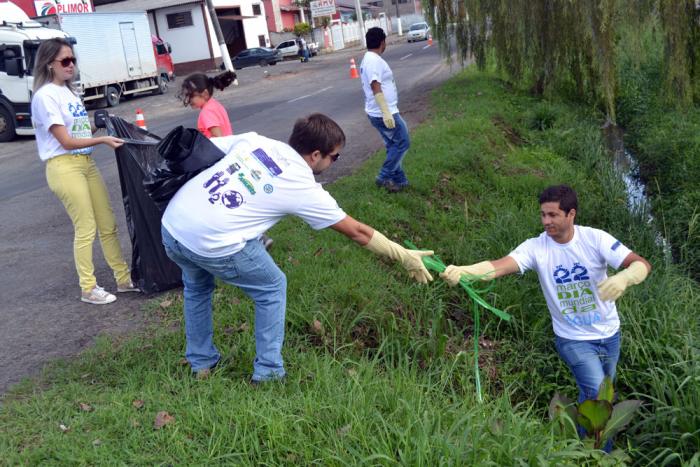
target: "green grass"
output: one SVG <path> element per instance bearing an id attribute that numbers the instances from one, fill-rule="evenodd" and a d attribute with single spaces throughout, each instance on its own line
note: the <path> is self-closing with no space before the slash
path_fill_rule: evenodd
<path id="1" fill-rule="evenodd" d="M 562 439 L 546 418 L 547 405 L 554 392 L 577 393 L 570 374 L 553 349 L 550 319 L 535 274 L 498 280 L 486 299 L 514 315 L 510 323 L 482 314 L 481 378 L 486 401 L 478 404 L 474 387 L 471 308 L 461 292 L 437 281 L 425 287 L 412 283 L 401 267 L 378 258 L 331 230 L 315 232 L 298 220 L 288 218 L 273 229 L 273 257 L 288 276 L 287 336 L 283 353 L 289 374 L 286 383 L 253 388 L 247 384 L 254 354 L 251 302 L 236 289 L 222 285 L 215 293 L 215 341 L 224 358 L 220 369 L 208 381 L 195 381 L 181 362 L 184 346 L 180 293 L 171 294 L 172 303 L 151 303 L 149 310 L 160 322 L 143 335 L 117 341 L 105 339 L 76 360 L 52 366 L 38 383 L 25 383 L 8 395 L 0 409 L 0 464 L 197 464 L 348 465 L 597 465 L 604 461 L 587 451 L 577 440 Z M 623 185 L 615 176 L 603 148 L 597 122 L 575 108 L 555 103 L 546 104 L 510 90 L 490 75 L 466 71 L 433 93 L 433 116 L 412 134 L 412 147 L 404 163 L 413 186 L 403 194 L 391 195 L 378 191 L 372 181 L 383 157 L 380 153 L 354 175 L 327 187 L 347 212 L 399 242 L 409 238 L 420 247 L 434 249 L 446 263 L 464 264 L 505 255 L 526 238 L 540 234 L 536 195 L 548 184 L 566 182 L 577 188 L 581 199 L 579 222 L 606 229 L 654 263 L 654 273 L 618 302 L 623 324 L 623 355 L 618 368 L 620 396 L 644 398 L 644 413 L 618 442 L 636 464 L 697 462 L 699 414 L 697 285 L 664 261 L 648 225 L 627 211 Z M 152 426 L 157 412 L 168 411 L 176 420 L 158 431 Z M 133 400 L 144 400 L 143 408 L 134 408 Z M 90 404 L 92 411 L 81 410 L 80 403 Z"/>

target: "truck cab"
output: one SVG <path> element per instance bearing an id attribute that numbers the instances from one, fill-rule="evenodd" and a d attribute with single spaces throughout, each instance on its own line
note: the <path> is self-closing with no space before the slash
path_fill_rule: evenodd
<path id="1" fill-rule="evenodd" d="M 56 37 L 68 37 L 65 33 L 43 27 L 40 23 L 29 20 L 28 16 L 17 6 L 10 2 L 1 2 L 0 7 L 0 142 L 10 141 L 17 135 L 34 135 L 34 130 L 31 122 L 30 105 L 33 83 L 32 71 L 37 50 L 42 41 Z"/>
<path id="2" fill-rule="evenodd" d="M 171 55 L 172 51 L 171 45 L 160 38 L 152 34 L 152 40 L 153 50 L 156 61 L 156 65 L 161 78 L 161 85 L 165 82 L 167 87 L 167 82 L 173 82 L 176 77 L 174 70 L 174 66 Z"/>

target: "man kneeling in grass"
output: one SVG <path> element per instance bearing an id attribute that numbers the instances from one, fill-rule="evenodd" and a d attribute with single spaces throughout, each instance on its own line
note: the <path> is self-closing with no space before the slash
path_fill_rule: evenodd
<path id="1" fill-rule="evenodd" d="M 576 191 L 565 185 L 548 187 L 539 195 L 540 215 L 545 232 L 522 243 L 507 256 L 497 260 L 483 262 L 468 266 L 448 266 L 441 276 L 452 285 L 456 285 L 462 275 L 486 281 L 517 272 L 536 271 L 552 318 L 556 349 L 573 374 L 579 390 L 578 401 L 595 398 L 605 375 L 614 380 L 620 349 L 620 323 L 615 302 L 629 286 L 643 282 L 651 270 L 651 265 L 643 258 L 630 250 L 609 234 L 601 230 L 574 224 L 578 206 Z M 626 268 L 615 276 L 607 277 L 607 267 Z"/>
<path id="2" fill-rule="evenodd" d="M 336 122 L 323 114 L 314 114 L 296 121 L 288 145 L 251 132 L 212 140 L 227 156 L 186 183 L 171 200 L 162 218 L 162 237 L 166 253 L 182 270 L 186 335 L 186 357 L 197 377 L 205 379 L 221 357 L 213 342 L 212 297 L 216 278 L 238 287 L 255 302 L 256 356 L 253 363 L 252 383 L 283 378 L 285 374 L 281 350 L 283 344 L 286 301 L 286 277 L 257 239 L 288 214 L 299 216 L 314 229 L 332 228 L 373 252 L 400 262 L 412 278 L 421 283 L 433 280 L 420 259 L 433 252 L 408 250 L 389 240 L 379 232 L 347 215 L 314 178 L 338 159 L 345 143 L 345 134 Z"/>

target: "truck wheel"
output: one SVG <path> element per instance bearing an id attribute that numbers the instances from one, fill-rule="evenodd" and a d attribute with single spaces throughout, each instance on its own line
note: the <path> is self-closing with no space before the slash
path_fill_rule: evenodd
<path id="1" fill-rule="evenodd" d="M 14 117 L 4 106 L 0 106 L 0 142 L 4 142 L 11 141 L 15 136 L 15 130 Z"/>
<path id="2" fill-rule="evenodd" d="M 155 94 L 160 95 L 161 95 L 167 92 L 168 88 L 168 80 L 163 77 L 164 76 L 159 76 L 157 79 L 157 83 L 158 87 L 155 92 Z"/>
<path id="3" fill-rule="evenodd" d="M 120 100 L 120 96 L 118 88 L 111 86 L 107 86 L 105 93 L 105 99 L 108 107 L 114 107 L 118 105 Z"/>

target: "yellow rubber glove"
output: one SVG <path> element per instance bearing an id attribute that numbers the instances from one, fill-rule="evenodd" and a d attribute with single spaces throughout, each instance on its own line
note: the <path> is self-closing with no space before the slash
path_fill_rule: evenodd
<path id="1" fill-rule="evenodd" d="M 433 280 L 433 278 L 425 267 L 422 261 L 422 257 L 433 255 L 433 251 L 425 251 L 409 250 L 402 247 L 396 243 L 391 241 L 378 231 L 375 230 L 372 237 L 369 242 L 365 247 L 366 248 L 377 255 L 386 256 L 401 263 L 404 268 L 408 271 L 409 275 L 419 283 L 427 283 Z"/>
<path id="2" fill-rule="evenodd" d="M 450 286 L 454 286 L 458 284 L 462 275 L 466 275 L 470 279 L 478 279 L 484 281 L 494 280 L 496 269 L 490 261 L 484 261 L 473 265 L 461 266 L 449 265 L 440 275 Z"/>
<path id="3" fill-rule="evenodd" d="M 384 94 L 380 92 L 376 94 L 375 93 L 374 97 L 382 112 L 382 116 L 384 123 L 387 128 L 391 129 L 395 128 L 395 122 L 393 117 L 389 110 Z"/>
<path id="4" fill-rule="evenodd" d="M 634 261 L 624 270 L 608 278 L 597 285 L 600 299 L 604 301 L 613 301 L 620 297 L 630 285 L 635 285 L 644 281 L 648 274 L 647 268 L 642 261 Z"/>

